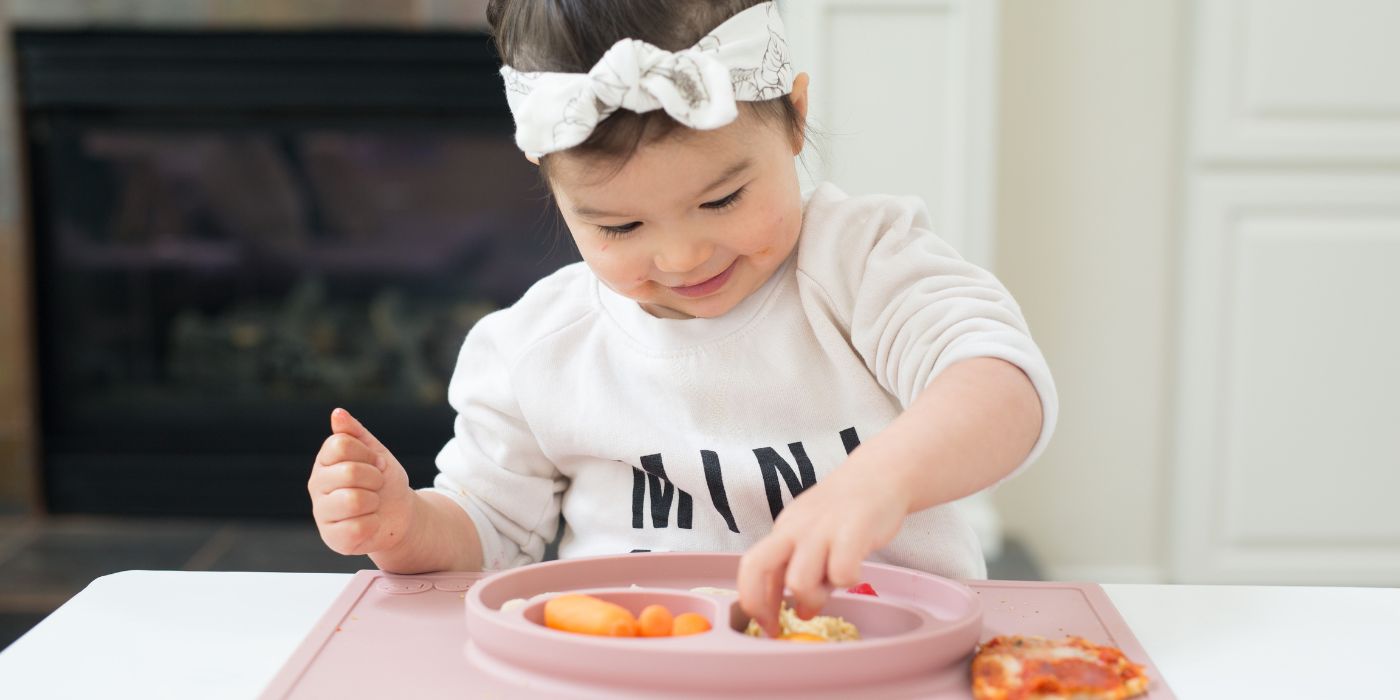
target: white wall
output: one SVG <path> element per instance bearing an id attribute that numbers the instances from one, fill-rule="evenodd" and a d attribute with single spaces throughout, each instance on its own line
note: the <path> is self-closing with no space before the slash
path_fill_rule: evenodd
<path id="1" fill-rule="evenodd" d="M 1181 105 L 1179 80 L 1183 7 L 1178 0 L 1001 0 L 1000 108 L 996 250 L 997 272 L 1019 300 L 1055 375 L 1062 403 L 1058 433 L 1037 466 L 998 490 L 995 497 L 1009 533 L 1024 539 L 1053 578 L 1105 581 L 1148 581 L 1163 578 L 1167 557 L 1166 527 L 1171 401 L 1174 238 Z"/>

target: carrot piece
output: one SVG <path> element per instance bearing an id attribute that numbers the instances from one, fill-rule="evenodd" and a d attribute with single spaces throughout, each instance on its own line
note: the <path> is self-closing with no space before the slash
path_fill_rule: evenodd
<path id="1" fill-rule="evenodd" d="M 673 624 L 673 615 L 665 606 L 658 604 L 652 604 L 643 609 L 638 617 L 640 633 L 644 637 L 660 637 L 671 636 Z"/>
<path id="2" fill-rule="evenodd" d="M 624 607 L 591 596 L 578 594 L 568 594 L 555 597 L 546 602 L 544 610 L 545 624 L 550 628 L 569 632 L 599 636 L 634 637 L 638 635 L 638 623 L 634 616 Z"/>
<path id="3" fill-rule="evenodd" d="M 808 633 L 794 633 L 782 634 L 778 639 L 786 641 L 802 643 L 824 643 L 828 640 L 820 636 Z"/>
<path id="4" fill-rule="evenodd" d="M 675 617 L 673 622 L 672 631 L 672 636 L 681 636 L 701 633 L 711 630 L 710 622 L 701 614 L 693 612 L 688 612 Z"/>

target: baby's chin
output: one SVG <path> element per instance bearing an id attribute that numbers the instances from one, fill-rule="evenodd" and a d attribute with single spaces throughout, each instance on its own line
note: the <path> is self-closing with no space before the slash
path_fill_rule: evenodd
<path id="1" fill-rule="evenodd" d="M 684 320 L 699 318 L 713 318 L 723 315 L 727 309 L 718 310 L 706 308 L 690 308 L 686 306 L 675 304 L 664 304 L 639 302 L 643 309 L 652 315 L 661 318 Z"/>
<path id="2" fill-rule="evenodd" d="M 679 319 L 706 318 L 716 318 L 722 316 L 732 310 L 737 305 L 737 301 L 724 298 L 709 298 L 700 300 L 652 301 L 638 301 L 642 308 L 652 315 L 662 318 Z"/>

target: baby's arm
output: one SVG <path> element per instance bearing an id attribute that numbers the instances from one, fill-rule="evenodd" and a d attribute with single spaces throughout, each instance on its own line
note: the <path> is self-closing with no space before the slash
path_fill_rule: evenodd
<path id="1" fill-rule="evenodd" d="M 910 406 L 883 431 L 858 448 L 862 464 L 877 465 L 910 496 L 907 514 L 974 494 L 1008 476 L 1028 456 L 1042 429 L 1043 414 L 1041 397 L 1024 371 L 1003 359 L 978 357 L 959 361 L 937 376 Z M 842 582 L 856 578 L 859 560 L 844 563 Z"/>
<path id="2" fill-rule="evenodd" d="M 875 380 L 904 407 L 901 415 L 851 453 L 846 461 L 783 508 L 770 535 L 752 547 L 740 563 L 740 596 L 745 610 L 767 628 L 774 625 L 783 586 L 793 589 L 799 614 L 815 612 L 825 601 L 829 587 L 856 583 L 861 559 L 894 540 L 908 514 L 973 494 L 1010 476 L 1042 450 L 1055 424 L 1057 401 L 1049 370 L 1014 299 L 993 275 L 963 259 L 934 233 L 926 208 L 915 198 L 851 198 L 818 191 L 807 208 L 797 272 L 809 293 L 804 302 L 810 314 L 838 319 Z"/>
<path id="3" fill-rule="evenodd" d="M 422 509 L 433 523 L 425 530 L 423 546 L 446 545 L 454 567 L 465 564 L 474 570 L 498 570 L 540 561 L 557 528 L 563 492 L 568 482 L 544 453 L 520 405 L 513 379 L 513 361 L 540 331 L 531 325 L 538 309 L 529 295 L 513 308 L 488 315 L 478 322 L 465 339 L 448 391 L 448 400 L 457 413 L 452 437 L 437 456 L 438 473 L 431 488 L 417 492 L 428 500 Z M 412 559 L 413 549 L 406 547 L 405 559 Z"/>
<path id="4" fill-rule="evenodd" d="M 826 602 L 829 586 L 842 588 L 857 584 L 862 560 L 869 552 L 884 546 L 894 538 L 908 514 L 970 495 L 1004 478 L 1027 458 L 1042 429 L 1042 401 L 1030 380 L 1020 368 L 998 358 L 979 357 L 962 360 L 945 368 L 893 423 L 857 448 L 842 465 L 786 507 L 775 522 L 773 532 L 749 550 L 741 562 L 738 585 L 745 607 L 769 634 L 777 633 L 777 606 L 784 587 L 792 591 L 799 616 L 815 615 Z"/>

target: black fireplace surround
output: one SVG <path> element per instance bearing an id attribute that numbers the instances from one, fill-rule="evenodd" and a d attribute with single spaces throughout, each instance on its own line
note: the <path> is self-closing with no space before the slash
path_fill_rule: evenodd
<path id="1" fill-rule="evenodd" d="M 469 32 L 32 31 L 14 33 L 33 238 L 42 482 L 50 512 L 111 514 L 304 517 L 310 512 L 305 483 L 335 405 L 351 409 L 401 458 L 415 487 L 431 483 L 434 456 L 451 433 L 453 414 L 444 395 L 464 333 L 484 314 L 510 304 L 535 280 L 578 258 L 558 226 L 539 176 L 512 145 L 511 122 L 487 36 Z"/>

